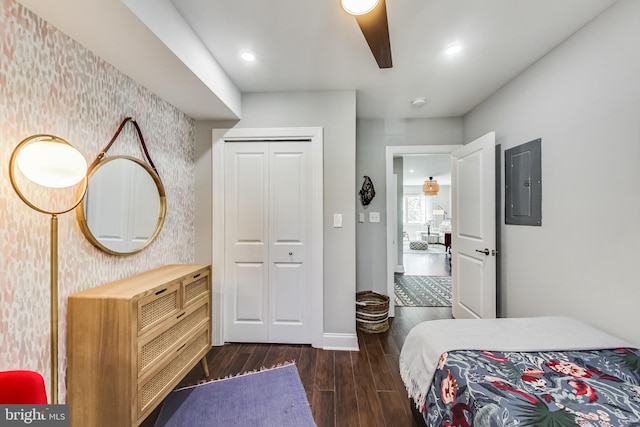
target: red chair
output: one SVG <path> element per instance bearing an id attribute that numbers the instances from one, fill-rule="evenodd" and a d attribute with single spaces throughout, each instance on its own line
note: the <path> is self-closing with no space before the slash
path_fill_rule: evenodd
<path id="1" fill-rule="evenodd" d="M 43 377 L 37 372 L 25 370 L 14 370 L 10 371 L 0 371 L 0 404 L 47 404 L 46 389 Z"/>

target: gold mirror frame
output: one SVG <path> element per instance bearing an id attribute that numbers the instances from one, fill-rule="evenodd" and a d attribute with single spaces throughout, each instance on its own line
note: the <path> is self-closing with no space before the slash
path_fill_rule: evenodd
<path id="1" fill-rule="evenodd" d="M 92 165 L 88 173 L 88 181 L 87 196 L 90 191 L 91 179 L 100 168 L 115 160 L 128 160 L 143 168 L 153 180 L 158 191 L 159 201 L 160 205 L 159 210 L 159 214 L 153 234 L 149 237 L 145 243 L 131 251 L 125 252 L 120 252 L 108 247 L 101 243 L 91 230 L 87 221 L 85 209 L 86 201 L 80 204 L 76 208 L 76 216 L 81 229 L 86 238 L 96 247 L 103 251 L 112 255 L 121 256 L 131 255 L 140 252 L 149 246 L 157 237 L 164 223 L 166 212 L 166 196 L 164 187 L 158 175 L 150 166 L 136 158 L 128 156 L 103 157 L 98 163 Z"/>

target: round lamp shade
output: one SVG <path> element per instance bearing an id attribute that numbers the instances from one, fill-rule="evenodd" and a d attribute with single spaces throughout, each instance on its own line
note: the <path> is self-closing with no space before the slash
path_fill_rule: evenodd
<path id="1" fill-rule="evenodd" d="M 82 154 L 66 141 L 53 135 L 45 134 L 37 134 L 29 137 L 20 142 L 13 151 L 10 160 L 9 174 L 12 186 L 20 198 L 30 207 L 40 212 L 51 214 L 60 214 L 73 209 L 82 201 L 87 185 L 87 163 Z"/>
<path id="2" fill-rule="evenodd" d="M 87 162 L 81 153 L 69 144 L 52 139 L 43 139 L 31 143 L 23 147 L 18 154 L 16 160 L 21 172 L 32 182 L 50 188 L 63 188 L 75 185 L 84 178 L 87 170 Z"/>
<path id="3" fill-rule="evenodd" d="M 372 11 L 378 4 L 380 0 L 341 0 L 342 6 L 349 14 L 354 15 L 363 15 Z"/>

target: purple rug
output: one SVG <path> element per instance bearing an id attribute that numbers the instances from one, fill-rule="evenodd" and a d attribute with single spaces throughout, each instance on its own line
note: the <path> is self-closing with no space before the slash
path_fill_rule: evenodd
<path id="1" fill-rule="evenodd" d="M 290 364 L 278 367 L 196 385 L 175 390 L 168 395 L 164 402 L 154 427 L 190 427 L 194 426 L 237 427 L 299 427 L 316 426 L 312 416 L 309 404 L 295 364 Z"/>

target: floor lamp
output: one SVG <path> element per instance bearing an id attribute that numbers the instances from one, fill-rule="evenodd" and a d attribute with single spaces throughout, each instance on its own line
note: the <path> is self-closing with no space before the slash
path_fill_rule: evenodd
<path id="1" fill-rule="evenodd" d="M 82 154 L 66 141 L 53 135 L 45 134 L 37 134 L 22 140 L 12 152 L 9 168 L 11 184 L 18 195 L 28 206 L 39 212 L 51 215 L 50 251 L 50 317 L 51 403 L 58 404 L 58 215 L 72 210 L 82 201 L 87 187 L 87 163 Z"/>

